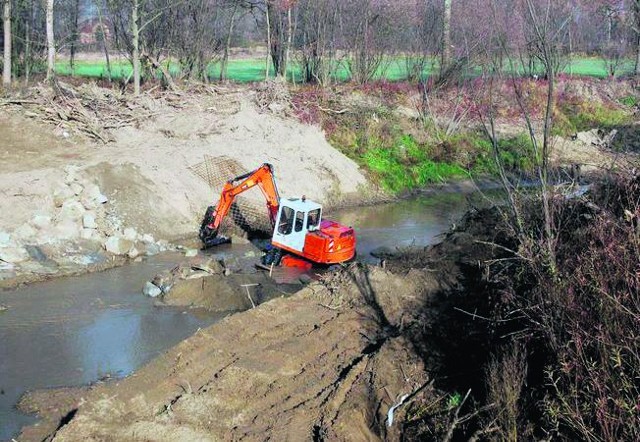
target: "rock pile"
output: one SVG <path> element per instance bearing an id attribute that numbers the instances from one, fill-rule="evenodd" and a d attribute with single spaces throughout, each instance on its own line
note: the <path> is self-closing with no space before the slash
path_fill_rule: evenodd
<path id="1" fill-rule="evenodd" d="M 157 241 L 151 235 L 138 232 L 134 227 L 125 227 L 109 203 L 109 199 L 95 182 L 76 166 L 71 165 L 64 168 L 64 181 L 52 191 L 51 200 L 44 202 L 38 212 L 34 214 L 30 221 L 18 227 L 12 232 L 0 231 L 0 280 L 14 277 L 16 272 L 29 273 L 56 273 L 57 265 L 82 267 L 102 261 L 112 255 L 134 259 L 144 255 L 154 255 L 172 248 L 168 242 L 163 240 Z M 30 250 L 38 250 L 38 256 L 33 256 Z"/>

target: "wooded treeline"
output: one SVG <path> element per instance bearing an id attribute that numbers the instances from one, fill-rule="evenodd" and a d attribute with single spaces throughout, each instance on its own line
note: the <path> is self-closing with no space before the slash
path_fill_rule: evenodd
<path id="1" fill-rule="evenodd" d="M 572 54 L 595 55 L 605 59 L 610 74 L 615 74 L 622 60 L 633 59 L 636 74 L 640 74 L 640 0 L 257 0 L 1 0 L 3 15 L 3 83 L 8 84 L 17 77 L 28 80 L 32 73 L 46 71 L 48 77 L 53 76 L 56 55 L 66 57 L 72 67 L 80 51 L 103 53 L 109 78 L 114 55 L 125 55 L 134 67 L 132 77 L 136 92 L 145 73 L 162 71 L 167 86 L 171 87 L 175 76 L 206 81 L 225 79 L 230 47 L 265 48 L 265 76 L 269 70 L 284 78 L 293 64 L 298 67 L 303 81 L 325 84 L 335 80 L 337 71 L 347 72 L 348 79 L 361 83 L 368 82 L 392 60 L 405 63 L 409 79 L 414 81 L 424 75 L 426 68 L 456 69 L 492 59 L 499 53 L 503 62 L 527 73 L 539 72 L 535 33 L 529 19 L 531 7 L 554 28 L 553 43 L 558 54 L 565 59 Z M 217 63 L 219 72 L 214 78 L 210 67 Z M 169 72 L 167 60 L 172 60 L 174 68 Z"/>

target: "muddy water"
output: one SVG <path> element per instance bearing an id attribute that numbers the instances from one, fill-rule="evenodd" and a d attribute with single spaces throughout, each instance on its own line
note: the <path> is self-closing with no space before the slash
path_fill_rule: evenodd
<path id="1" fill-rule="evenodd" d="M 413 246 L 417 247 L 429 245 L 439 241 L 438 237 L 448 230 L 471 207 L 481 207 L 489 205 L 500 199 L 500 192 L 493 190 L 481 193 L 451 192 L 419 196 L 409 199 L 376 206 L 343 209 L 332 213 L 327 216 L 355 228 L 357 235 L 357 245 L 358 259 L 367 262 L 379 262 L 370 253 L 380 248 L 395 250 Z"/>
<path id="2" fill-rule="evenodd" d="M 25 391 L 45 388 L 88 384 L 106 376 L 117 377 L 127 375 L 165 350 L 194 333 L 199 328 L 213 323 L 218 317 L 197 311 L 153 306 L 155 301 L 139 293 L 145 281 L 156 273 L 178 261 L 182 256 L 166 255 L 147 262 L 78 277 L 61 279 L 32 285 L 12 292 L 0 293 L 0 304 L 8 305 L 8 310 L 0 313 L 0 440 L 9 440 L 19 432 L 21 427 L 34 422 L 35 418 L 20 413 L 13 407 Z"/>

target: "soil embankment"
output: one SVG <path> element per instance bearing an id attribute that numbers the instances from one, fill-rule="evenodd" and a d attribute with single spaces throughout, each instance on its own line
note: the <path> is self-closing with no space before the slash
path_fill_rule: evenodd
<path id="1" fill-rule="evenodd" d="M 351 440 L 370 440 L 398 434 L 399 426 L 387 426 L 389 409 L 405 395 L 411 394 L 428 383 L 425 367 L 401 331 L 423 299 L 439 287 L 435 280 L 423 274 L 411 274 L 409 278 L 397 276 L 378 268 L 360 267 L 354 265 L 304 289 L 289 298 L 276 299 L 240 314 L 234 315 L 209 328 L 201 330 L 128 378 L 111 384 L 96 386 L 82 393 L 55 431 L 61 413 L 47 415 L 51 406 L 42 396 L 31 402 L 31 407 L 40 409 L 46 421 L 40 427 L 50 429 L 54 440 L 226 440 L 244 438 L 250 440 L 309 440 L 315 438 Z M 31 440 L 34 429 L 24 432 L 21 440 Z"/>
<path id="2" fill-rule="evenodd" d="M 0 128 L 3 133 L 3 147 L 0 151 L 0 161 L 3 165 L 0 177 L 0 286 L 11 286 L 15 283 L 71 273 L 90 266 L 107 266 L 114 256 L 138 257 L 171 248 L 167 242 L 182 237 L 194 237 L 206 207 L 215 203 L 220 187 L 211 189 L 205 179 L 212 185 L 220 185 L 240 172 L 253 169 L 265 162 L 273 163 L 282 195 L 305 195 L 322 203 L 335 204 L 344 198 L 358 197 L 367 183 L 356 164 L 330 146 L 319 129 L 267 110 L 262 111 L 256 103 L 255 92 L 246 89 L 210 90 L 206 93 L 187 94 L 172 98 L 144 96 L 130 101 L 114 97 L 115 92 L 87 86 L 81 92 L 84 101 L 100 106 L 115 101 L 122 114 L 106 114 L 100 117 L 114 126 L 108 132 L 109 144 L 94 143 L 76 132 L 77 126 L 73 119 L 62 121 L 57 127 L 33 121 L 40 116 L 27 108 L 5 106 L 9 111 L 0 115 Z M 263 208 L 260 192 L 255 188 L 247 197 Z M 117 116 L 133 114 L 145 115 L 128 123 Z"/>

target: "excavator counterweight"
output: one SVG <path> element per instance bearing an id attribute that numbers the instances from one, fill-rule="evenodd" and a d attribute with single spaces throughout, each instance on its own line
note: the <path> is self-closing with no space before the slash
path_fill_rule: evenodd
<path id="1" fill-rule="evenodd" d="M 256 186 L 260 188 L 266 200 L 267 211 L 273 229 L 272 248 L 265 257 L 266 264 L 279 264 L 284 254 L 291 254 L 316 264 L 333 264 L 351 260 L 355 255 L 356 237 L 353 229 L 332 221 L 322 219 L 322 206 L 305 198 L 280 199 L 273 171 L 273 167 L 266 162 L 256 170 L 229 180 L 224 186 L 217 204 L 208 208 L 201 225 L 199 236 L 206 248 L 230 242 L 228 238 L 218 235 L 222 222 L 227 215 L 236 196 Z M 291 259 L 282 262 L 296 262 Z"/>

